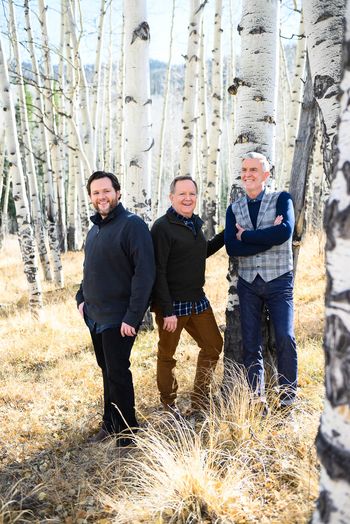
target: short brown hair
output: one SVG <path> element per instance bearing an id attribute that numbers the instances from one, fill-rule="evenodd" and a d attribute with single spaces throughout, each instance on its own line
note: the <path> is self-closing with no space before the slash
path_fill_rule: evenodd
<path id="1" fill-rule="evenodd" d="M 89 178 L 87 184 L 87 190 L 89 197 L 91 194 L 91 183 L 95 180 L 97 180 L 103 178 L 109 178 L 115 191 L 120 191 L 120 184 L 117 177 L 112 173 L 103 171 L 95 171 Z"/>
<path id="2" fill-rule="evenodd" d="M 189 175 L 180 175 L 176 177 L 175 177 L 171 183 L 170 186 L 170 193 L 174 195 L 176 183 L 180 181 L 188 180 L 192 182 L 195 186 L 196 190 L 196 193 L 198 193 L 198 187 L 196 181 Z"/>

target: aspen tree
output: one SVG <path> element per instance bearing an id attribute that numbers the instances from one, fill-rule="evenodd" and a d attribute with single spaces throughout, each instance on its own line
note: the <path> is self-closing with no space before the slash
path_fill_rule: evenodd
<path id="1" fill-rule="evenodd" d="M 204 25 L 204 17 L 202 17 L 201 25 L 200 48 L 199 84 L 199 92 L 198 101 L 199 105 L 198 114 L 199 112 L 197 131 L 197 140 L 198 144 L 197 151 L 198 158 L 197 163 L 197 170 L 200 175 L 198 178 L 200 183 L 200 198 L 198 198 L 198 212 L 202 217 L 202 205 L 205 206 L 205 202 L 202 199 L 202 189 L 207 187 L 207 179 L 208 163 L 209 147 L 208 124 L 208 82 L 206 62 Z"/>
<path id="2" fill-rule="evenodd" d="M 125 137 L 124 132 L 124 110 L 125 88 L 125 18 L 123 14 L 122 15 L 121 43 L 120 46 L 120 54 L 118 70 L 117 87 L 116 121 L 116 136 L 115 159 L 115 167 L 121 183 L 121 187 L 124 187 L 124 163 L 125 159 L 124 142 Z"/>
<path id="3" fill-rule="evenodd" d="M 50 137 L 48 138 L 45 130 L 43 136 L 45 141 L 44 150 L 46 154 L 46 169 L 44 169 L 44 179 L 45 201 L 46 216 L 48 228 L 49 244 L 52 256 L 54 277 L 55 283 L 62 288 L 64 283 L 57 229 L 58 216 L 57 197 L 57 183 L 56 176 L 58 160 L 57 136 L 55 116 L 55 110 L 53 104 L 53 91 L 51 81 L 53 78 L 53 70 L 51 62 L 46 16 L 46 9 L 43 0 L 39 0 L 39 18 L 41 30 L 43 57 L 43 65 L 44 77 L 43 81 L 44 103 L 44 125 L 49 131 Z"/>
<path id="4" fill-rule="evenodd" d="M 127 208 L 142 217 L 146 223 L 151 223 L 151 155 L 154 142 L 151 121 L 151 107 L 149 67 L 149 50 L 150 32 L 147 20 L 147 7 L 146 0 L 124 0 L 123 6 L 125 22 L 125 130 L 125 169 L 124 194 Z"/>
<path id="5" fill-rule="evenodd" d="M 294 72 L 291 81 L 291 100 L 289 105 L 287 108 L 288 113 L 287 120 L 288 121 L 286 146 L 284 154 L 285 156 L 281 183 L 279 187 L 286 187 L 284 181 L 289 180 L 293 158 L 296 136 L 298 131 L 301 108 L 301 104 L 303 93 L 303 82 L 305 70 L 306 48 L 306 39 L 305 35 L 303 13 L 301 13 L 300 24 L 298 34 L 298 38 L 296 47 Z"/>
<path id="6" fill-rule="evenodd" d="M 181 175 L 193 175 L 195 171 L 195 152 L 194 148 L 195 134 L 195 127 L 198 116 L 197 91 L 198 89 L 199 64 L 200 44 L 200 33 L 203 10 L 207 0 L 204 0 L 201 4 L 201 0 L 191 0 L 190 7 L 190 20 L 188 30 L 188 40 L 187 53 L 185 57 L 185 74 L 183 104 L 182 123 L 182 138 L 180 156 L 180 171 Z"/>
<path id="7" fill-rule="evenodd" d="M 339 85 L 341 78 L 341 53 L 344 31 L 344 24 L 345 0 L 334 0 L 330 3 L 326 3 L 322 0 L 305 0 L 303 5 L 306 34 L 308 41 L 307 45 L 313 82 L 314 94 L 321 110 L 323 126 L 323 140 L 324 168 L 328 181 L 332 180 L 334 166 L 337 132 L 337 121 L 339 114 Z"/>
<path id="8" fill-rule="evenodd" d="M 337 156 L 338 160 L 329 198 L 326 205 L 325 216 L 325 225 L 327 237 L 326 252 L 327 285 L 326 290 L 326 320 L 324 344 L 325 356 L 325 378 L 326 394 L 321 422 L 316 440 L 318 455 L 321 463 L 320 486 L 319 497 L 313 517 L 313 524 L 323 523 L 332 524 L 345 523 L 349 521 L 350 509 L 350 470 L 349 466 L 350 448 L 350 377 L 349 372 L 350 350 L 350 275 L 349 271 L 350 255 L 350 188 L 349 184 L 350 160 L 350 4 L 348 0 L 345 14 L 346 24 L 344 47 L 344 62 L 343 77 L 340 86 L 342 93 L 340 103 L 340 118 L 338 132 Z"/>
<path id="9" fill-rule="evenodd" d="M 312 164 L 316 138 L 317 107 L 313 93 L 312 80 L 308 58 L 306 59 L 306 75 L 299 129 L 294 150 L 293 164 L 291 169 L 290 188 L 290 192 L 293 200 L 295 212 L 295 226 L 293 236 L 293 256 L 294 272 L 296 271 L 299 251 L 303 234 L 305 230 L 306 200 L 306 191 Z"/>
<path id="10" fill-rule="evenodd" d="M 17 32 L 17 26 L 14 7 L 12 0 L 9 1 L 9 32 L 11 36 L 11 41 L 14 52 L 15 62 L 14 66 L 18 81 L 18 87 L 20 107 L 20 115 L 22 131 L 22 137 L 25 150 L 24 157 L 29 188 L 31 211 L 34 229 L 40 260 L 42 267 L 45 280 L 51 281 L 52 279 L 50 264 L 45 241 L 45 236 L 43 219 L 39 196 L 37 180 L 37 175 L 33 153 L 31 135 L 29 125 L 24 84 L 24 79 L 22 71 L 22 63 Z"/>
<path id="11" fill-rule="evenodd" d="M 38 272 L 38 267 L 35 250 L 35 242 L 31 222 L 29 206 L 26 191 L 17 133 L 15 109 L 12 97 L 12 90 L 10 85 L 7 65 L 3 50 L 2 40 L 0 36 L 0 91 L 2 95 L 0 99 L 6 127 L 6 139 L 9 163 L 9 170 L 8 177 L 12 177 L 12 191 L 16 209 L 16 217 L 18 228 L 18 235 L 25 274 L 29 285 L 29 302 L 30 308 L 34 316 L 39 316 L 39 311 L 42 307 L 42 300 L 41 287 Z"/>
<path id="12" fill-rule="evenodd" d="M 175 15 L 175 0 L 172 0 L 172 6 L 170 30 L 169 49 L 166 77 L 165 82 L 163 103 L 161 124 L 160 128 L 159 149 L 157 160 L 156 177 L 156 182 L 157 194 L 156 201 L 153 207 L 153 215 L 154 219 L 160 216 L 163 211 L 160 204 L 161 202 L 164 185 L 164 165 L 165 143 L 167 118 L 170 90 L 173 42 L 173 34 Z"/>
<path id="13" fill-rule="evenodd" d="M 92 104 L 91 116 L 92 124 L 94 135 L 96 135 L 97 129 L 97 121 L 99 112 L 101 108 L 101 60 L 103 45 L 104 27 L 104 23 L 106 11 L 106 0 L 101 0 L 100 7 L 99 21 L 97 31 L 97 41 L 95 63 L 92 84 Z M 97 147 L 97 143 L 95 143 L 95 147 Z"/>
<path id="14" fill-rule="evenodd" d="M 82 136 L 80 140 L 83 146 L 82 155 L 86 164 L 87 164 L 88 173 L 91 173 L 95 168 L 96 161 L 95 156 L 94 135 L 90 111 L 89 88 L 86 78 L 85 71 L 81 58 L 79 47 L 79 41 L 77 35 L 76 22 L 74 13 L 71 2 L 70 0 L 66 0 L 65 7 L 66 7 L 67 23 L 67 31 L 69 32 L 70 40 L 70 44 L 72 48 L 74 65 L 77 72 L 76 79 L 77 95 L 79 106 L 80 125 Z M 77 125 L 77 131 L 79 131 L 79 127 Z"/>
<path id="15" fill-rule="evenodd" d="M 109 15 L 110 23 L 109 34 L 108 57 L 108 64 L 105 71 L 104 88 L 104 112 L 105 122 L 104 143 L 105 171 L 114 172 L 114 146 L 115 142 L 113 124 L 113 115 L 112 110 L 113 106 L 112 99 L 112 87 L 113 65 L 112 42 L 112 11 L 110 5 L 110 17 Z"/>
<path id="16" fill-rule="evenodd" d="M 203 219 L 205 223 L 206 236 L 210 238 L 214 236 L 218 218 L 217 214 L 218 184 L 220 151 L 220 147 L 222 131 L 222 55 L 221 51 L 222 33 L 221 21 L 222 15 L 222 0 L 216 0 L 215 5 L 214 38 L 214 42 L 212 68 L 212 103 L 209 139 L 209 152 L 207 174 L 207 182 L 204 194 Z"/>

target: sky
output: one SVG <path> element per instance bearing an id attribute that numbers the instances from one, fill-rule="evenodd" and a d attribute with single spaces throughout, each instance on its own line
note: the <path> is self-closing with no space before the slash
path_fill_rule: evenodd
<path id="1" fill-rule="evenodd" d="M 150 26 L 151 39 L 150 46 L 150 57 L 167 63 L 169 55 L 169 40 L 173 0 L 147 0 L 148 22 Z M 99 16 L 100 0 L 80 0 L 80 10 L 83 22 L 83 31 L 80 50 L 84 63 L 93 63 L 96 46 L 96 30 Z M 184 60 L 182 56 L 186 53 L 189 16 L 191 0 L 175 0 L 175 17 L 173 41 L 173 64 L 183 64 Z M 222 18 L 223 38 L 223 49 L 225 54 L 229 54 L 231 50 L 231 34 L 234 38 L 233 44 L 235 48 L 239 48 L 239 39 L 236 29 L 240 18 L 241 0 L 223 0 L 223 14 Z M 108 35 L 111 27 L 113 48 L 117 51 L 120 45 L 122 12 L 122 0 L 109 0 L 107 4 L 113 7 L 106 18 L 105 29 L 105 43 L 109 39 Z M 60 28 L 59 21 L 59 16 L 61 0 L 46 0 L 50 42 L 54 45 L 58 45 Z M 215 0 L 208 0 L 204 10 L 204 25 L 207 57 L 209 57 L 212 49 L 215 5 Z M 298 16 L 294 14 L 290 7 L 294 3 L 290 0 L 285 0 L 282 4 L 281 15 L 284 33 L 288 37 L 298 29 Z M 6 14 L 7 6 L 7 0 L 1 0 L 0 23 L 3 40 L 7 40 Z M 25 41 L 25 35 L 22 29 L 23 25 L 23 4 L 18 3 L 16 8 L 17 24 L 20 40 Z M 32 21 L 33 27 L 37 27 L 35 12 L 37 8 L 37 0 L 30 0 L 29 4 L 33 11 Z M 131 6 L 138 0 L 127 0 Z M 234 29 L 232 34 L 231 25 Z"/>

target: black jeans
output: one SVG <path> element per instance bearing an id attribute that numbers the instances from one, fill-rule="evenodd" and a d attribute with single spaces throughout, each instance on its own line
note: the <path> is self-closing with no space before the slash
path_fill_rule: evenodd
<path id="1" fill-rule="evenodd" d="M 102 371 L 104 394 L 104 403 L 103 426 L 109 433 L 118 433 L 128 428 L 134 429 L 138 427 L 135 411 L 134 391 L 131 371 L 130 370 L 130 353 L 136 337 L 121 336 L 120 332 L 120 328 L 112 328 L 104 330 L 101 334 L 90 330 L 97 362 Z"/>

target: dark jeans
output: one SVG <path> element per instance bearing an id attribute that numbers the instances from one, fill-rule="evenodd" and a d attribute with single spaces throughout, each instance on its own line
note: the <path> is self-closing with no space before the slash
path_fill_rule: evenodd
<path id="1" fill-rule="evenodd" d="M 267 283 L 258 275 L 251 284 L 239 276 L 237 288 L 239 298 L 242 333 L 244 364 L 246 368 L 249 382 L 253 390 L 262 396 L 264 392 L 264 372 L 262 350 L 262 343 L 261 320 L 264 302 L 267 306 L 275 331 L 275 335 L 279 381 L 282 402 L 288 403 L 294 400 L 297 384 L 297 355 L 293 324 L 293 272 L 291 271 Z"/>
<path id="2" fill-rule="evenodd" d="M 127 428 L 137 428 L 138 424 L 135 413 L 134 391 L 131 370 L 130 372 L 130 353 L 136 337 L 121 336 L 120 332 L 120 328 L 110 328 L 98 334 L 90 330 L 97 362 L 102 371 L 104 394 L 104 403 L 103 426 L 108 432 L 117 433 Z"/>

